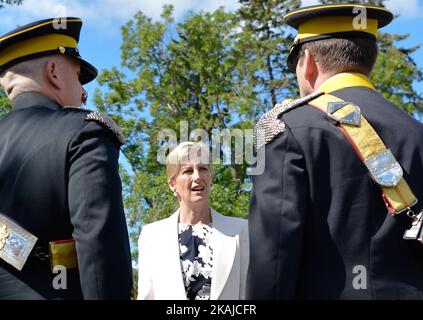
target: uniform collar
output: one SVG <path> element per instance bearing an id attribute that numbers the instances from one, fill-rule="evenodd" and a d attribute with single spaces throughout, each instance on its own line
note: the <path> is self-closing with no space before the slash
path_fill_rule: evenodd
<path id="1" fill-rule="evenodd" d="M 40 93 L 34 92 L 27 92 L 18 95 L 15 99 L 12 104 L 12 110 L 19 110 L 35 106 L 40 107 L 45 107 L 54 110 L 59 110 L 63 108 L 60 104 L 48 97 Z"/>
<path id="2" fill-rule="evenodd" d="M 319 87 L 317 91 L 321 92 L 328 93 L 341 89 L 349 87 L 366 87 L 375 90 L 375 88 L 370 81 L 365 75 L 358 73 L 340 73 L 333 76 L 328 79 Z"/>

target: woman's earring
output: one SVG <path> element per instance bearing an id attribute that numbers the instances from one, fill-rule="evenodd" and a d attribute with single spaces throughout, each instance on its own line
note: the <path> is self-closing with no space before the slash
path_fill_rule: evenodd
<path id="1" fill-rule="evenodd" d="M 178 195 L 176 191 L 176 188 L 173 192 L 173 194 L 176 198 Z"/>

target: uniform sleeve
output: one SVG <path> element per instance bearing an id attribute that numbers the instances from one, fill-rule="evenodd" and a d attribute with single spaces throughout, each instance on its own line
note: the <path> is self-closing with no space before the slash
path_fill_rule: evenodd
<path id="1" fill-rule="evenodd" d="M 242 300 L 246 299 L 246 289 L 247 273 L 249 261 L 249 243 L 248 226 L 248 222 L 244 224 L 241 235 L 240 242 L 241 249 L 240 252 L 240 258 L 241 264 L 240 268 L 241 272 L 240 279 L 240 297 L 238 297 Z"/>
<path id="2" fill-rule="evenodd" d="M 132 286 L 132 269 L 128 235 L 123 206 L 121 182 L 118 169 L 119 146 L 111 131 L 94 122 L 87 122 L 83 129 L 74 137 L 69 146 L 69 170 L 68 197 L 71 221 L 74 227 L 73 235 L 76 240 L 79 273 L 84 299 L 129 299 Z"/>
<path id="3" fill-rule="evenodd" d="M 265 146 L 265 169 L 263 174 L 253 177 L 253 186 L 249 218 L 250 254 L 250 262 L 247 280 L 247 299 L 291 299 L 295 298 L 300 265 L 307 189 L 308 184 L 305 169 L 304 158 L 298 144 L 291 131 L 287 129 L 283 134 Z"/>
<path id="4" fill-rule="evenodd" d="M 148 241 L 147 230 L 146 225 L 142 229 L 140 237 L 138 243 L 139 256 L 138 265 L 138 300 L 154 300 L 154 293 L 152 281 L 152 275 L 150 261 L 151 263 L 151 247 Z"/>

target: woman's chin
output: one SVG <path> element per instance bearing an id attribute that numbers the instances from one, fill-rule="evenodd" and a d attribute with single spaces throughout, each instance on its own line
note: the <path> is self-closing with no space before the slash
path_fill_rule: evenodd
<path id="1" fill-rule="evenodd" d="M 191 196 L 188 202 L 197 204 L 203 202 L 208 202 L 209 198 L 207 194 L 203 193 L 198 193 L 200 194 L 191 194 Z"/>

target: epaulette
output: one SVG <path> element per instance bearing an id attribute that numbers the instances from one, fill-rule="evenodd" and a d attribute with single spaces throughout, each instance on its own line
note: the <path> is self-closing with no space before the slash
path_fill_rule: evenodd
<path id="1" fill-rule="evenodd" d="M 88 121 L 95 121 L 103 125 L 113 132 L 116 136 L 120 143 L 123 144 L 125 143 L 125 138 L 117 124 L 109 117 L 102 113 L 88 109 L 78 107 L 70 106 L 66 106 L 65 109 L 70 109 L 88 112 L 86 115 L 85 120 Z"/>
<path id="2" fill-rule="evenodd" d="M 310 101 L 323 94 L 322 92 L 316 92 L 298 99 L 293 100 L 289 99 L 285 100 L 281 103 L 276 104 L 273 108 L 262 116 L 257 123 L 254 129 L 253 137 L 254 149 L 256 152 L 263 146 L 267 144 L 280 134 L 284 132 L 286 129 L 285 123 L 279 119 L 280 115 L 288 111 L 305 104 Z"/>

